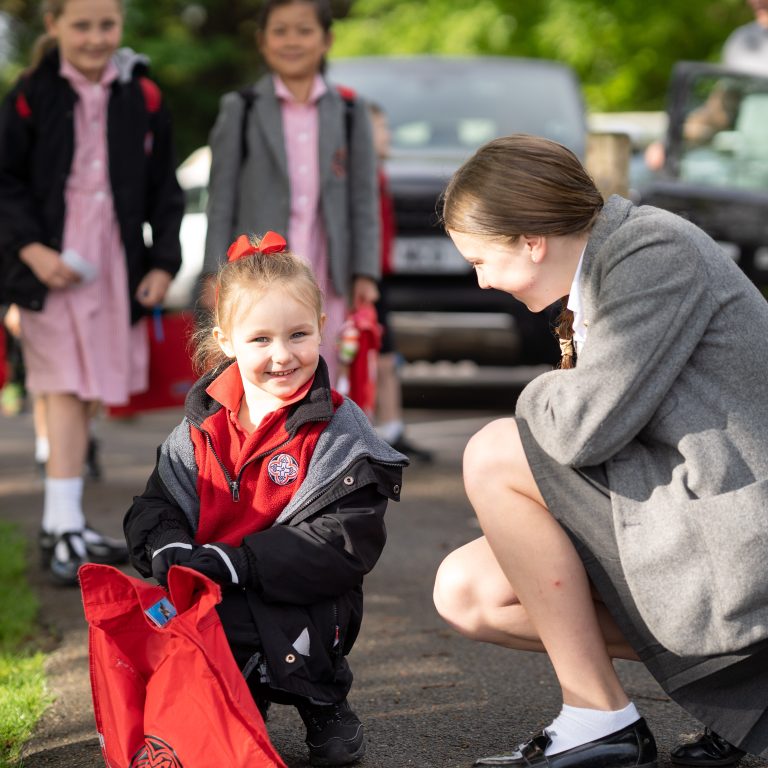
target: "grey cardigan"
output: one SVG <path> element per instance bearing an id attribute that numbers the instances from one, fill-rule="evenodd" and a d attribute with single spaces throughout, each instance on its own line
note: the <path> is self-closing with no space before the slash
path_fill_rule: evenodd
<path id="1" fill-rule="evenodd" d="M 517 416 L 526 420 L 536 440 L 557 462 L 575 467 L 604 464 L 611 493 L 615 533 L 628 586 L 649 629 L 663 645 L 677 654 L 706 655 L 739 651 L 768 638 L 768 303 L 717 244 L 689 222 L 656 208 L 635 206 L 622 198 L 612 196 L 598 218 L 585 251 L 580 285 L 589 334 L 575 369 L 547 372 L 528 384 L 518 400 Z"/>
<path id="2" fill-rule="evenodd" d="M 254 87 L 255 98 L 246 125 L 247 157 L 242 163 L 242 126 L 244 99 L 237 93 L 228 93 L 222 98 L 218 116 L 210 136 L 212 162 L 209 186 L 208 223 L 203 272 L 215 272 L 224 259 L 228 247 L 237 235 L 244 233 L 263 234 L 270 229 L 287 236 L 291 200 L 280 102 L 275 94 L 272 75 L 264 75 Z M 352 276 L 366 276 L 377 280 L 380 275 L 379 205 L 376 162 L 367 107 L 359 97 L 354 100 L 348 147 L 344 100 L 332 86 L 318 101 L 319 121 L 320 203 L 328 241 L 329 267 L 334 288 L 339 295 L 348 296 Z"/>

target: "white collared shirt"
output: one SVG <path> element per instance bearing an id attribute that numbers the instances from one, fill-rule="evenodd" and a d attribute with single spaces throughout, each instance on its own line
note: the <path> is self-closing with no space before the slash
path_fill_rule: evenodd
<path id="1" fill-rule="evenodd" d="M 574 316 L 573 325 L 573 340 L 578 355 L 586 341 L 587 333 L 587 326 L 584 316 L 583 311 L 582 297 L 580 287 L 580 279 L 584 255 L 586 249 L 586 245 L 581 254 L 577 267 L 569 292 L 569 298 L 567 304 L 567 308 L 572 311 Z"/>

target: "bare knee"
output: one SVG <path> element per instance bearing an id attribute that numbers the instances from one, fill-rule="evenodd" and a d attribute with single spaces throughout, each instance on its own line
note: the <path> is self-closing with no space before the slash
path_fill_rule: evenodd
<path id="1" fill-rule="evenodd" d="M 467 564 L 455 551 L 444 559 L 437 571 L 433 593 L 433 600 L 438 613 L 446 622 L 459 632 L 471 638 L 478 638 L 482 625 L 482 607 L 475 576 L 467 566 Z"/>
<path id="2" fill-rule="evenodd" d="M 504 418 L 492 422 L 485 426 L 470 439 L 465 449 L 463 457 L 463 476 L 465 488 L 471 501 L 504 491 L 512 490 L 539 501 L 540 495 L 531 471 L 520 437 L 516 420 L 512 418 Z"/>

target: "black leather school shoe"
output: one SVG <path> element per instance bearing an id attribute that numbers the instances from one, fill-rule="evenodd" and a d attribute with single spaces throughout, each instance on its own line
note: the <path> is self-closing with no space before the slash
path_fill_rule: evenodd
<path id="1" fill-rule="evenodd" d="M 679 745 L 673 749 L 670 755 L 671 762 L 676 765 L 709 767 L 710 766 L 728 766 L 737 764 L 746 753 L 742 750 L 736 747 L 708 728 L 705 728 L 704 733 L 699 735 L 695 741 Z"/>
<path id="2" fill-rule="evenodd" d="M 516 766 L 520 768 L 655 768 L 657 760 L 657 750 L 655 740 L 644 719 L 640 719 L 628 726 L 607 736 L 547 757 L 544 752 L 552 740 L 544 731 L 523 744 L 513 754 L 488 757 L 475 761 L 474 766 Z"/>

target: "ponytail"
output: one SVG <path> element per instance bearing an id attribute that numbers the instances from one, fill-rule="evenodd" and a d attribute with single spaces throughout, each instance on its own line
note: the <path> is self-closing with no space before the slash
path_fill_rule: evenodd
<path id="1" fill-rule="evenodd" d="M 31 73 L 36 70 L 42 61 L 48 53 L 57 47 L 57 41 L 55 37 L 46 32 L 37 37 L 32 47 L 30 59 L 30 64 L 27 71 Z"/>

